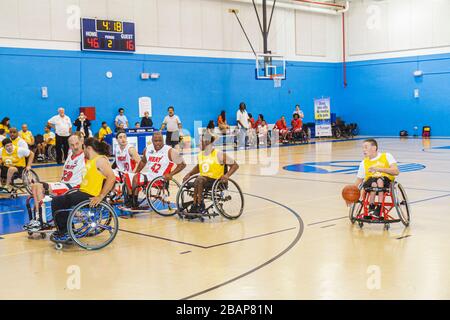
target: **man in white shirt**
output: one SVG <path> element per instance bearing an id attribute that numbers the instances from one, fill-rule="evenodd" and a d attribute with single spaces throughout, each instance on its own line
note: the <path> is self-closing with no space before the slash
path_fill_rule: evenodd
<path id="1" fill-rule="evenodd" d="M 64 108 L 60 107 L 58 110 L 58 115 L 54 116 L 48 120 L 48 125 L 55 129 L 56 141 L 56 160 L 58 164 L 62 164 L 62 151 L 64 151 L 64 157 L 67 158 L 69 147 L 68 139 L 72 132 L 72 123 L 70 118 L 67 115 L 66 117 Z"/>
<path id="2" fill-rule="evenodd" d="M 300 119 L 303 120 L 304 116 L 304 114 L 302 110 L 301 110 L 299 105 L 297 103 L 295 111 L 294 110 L 293 115 L 296 114 L 298 114 Z"/>
<path id="3" fill-rule="evenodd" d="M 236 116 L 237 118 L 237 126 L 239 130 L 238 135 L 238 145 L 239 149 L 244 149 L 245 147 L 245 142 L 247 134 L 247 130 L 249 129 L 249 118 L 248 114 L 246 110 L 246 106 L 244 102 L 240 102 L 239 109 Z"/>
<path id="4" fill-rule="evenodd" d="M 180 132 L 182 128 L 182 125 L 180 120 L 178 116 L 174 114 L 174 108 L 173 106 L 169 106 L 168 110 L 168 114 L 164 119 L 161 127 L 160 130 L 161 131 L 165 128 L 167 128 L 166 140 L 165 144 L 170 146 L 174 148 L 178 145 L 181 136 Z"/>
<path id="5" fill-rule="evenodd" d="M 119 112 L 115 119 L 116 132 L 120 129 L 125 129 L 129 127 L 127 118 L 124 114 L 124 110 L 123 108 L 119 108 L 118 112 Z"/>
<path id="6" fill-rule="evenodd" d="M 363 153 L 365 158 L 360 164 L 355 185 L 358 186 L 363 182 L 363 192 L 370 192 L 369 201 L 369 215 L 372 216 L 380 217 L 381 209 L 381 205 L 375 206 L 375 198 L 377 192 L 378 194 L 378 202 L 381 203 L 384 201 L 384 192 L 380 191 L 381 192 L 372 191 L 372 188 L 389 188 L 391 183 L 399 173 L 396 160 L 394 158 L 390 153 L 382 153 L 378 152 L 378 144 L 376 140 L 372 139 L 368 139 L 363 142 Z"/>

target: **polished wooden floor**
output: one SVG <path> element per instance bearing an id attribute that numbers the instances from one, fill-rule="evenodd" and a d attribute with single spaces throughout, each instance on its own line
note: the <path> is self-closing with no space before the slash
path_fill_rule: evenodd
<path id="1" fill-rule="evenodd" d="M 100 251 L 88 252 L 77 247 L 56 251 L 48 240 L 29 239 L 24 232 L 0 236 L 0 299 L 294 299 L 450 299 L 450 293 L 450 146 L 450 139 L 412 139 L 384 138 L 378 140 L 382 150 L 391 152 L 405 167 L 398 180 L 405 186 L 412 209 L 412 225 L 406 229 L 400 224 L 394 224 L 388 232 L 380 225 L 366 225 L 361 229 L 349 222 L 347 208 L 341 198 L 342 187 L 355 179 L 355 172 L 322 173 L 287 171 L 284 166 L 304 163 L 334 161 L 359 161 L 362 157 L 361 140 L 341 142 L 320 142 L 316 144 L 275 148 L 267 156 L 267 149 L 240 151 L 235 155 L 242 164 L 235 177 L 245 194 L 245 212 L 238 220 L 230 221 L 220 218 L 205 222 L 181 221 L 176 217 L 163 218 L 153 213 L 145 213 L 130 219 L 120 219 L 120 230 L 114 242 Z M 41 177 L 56 181 L 60 168 L 37 169 Z M 331 171 L 348 168 L 319 164 L 320 168 Z"/>

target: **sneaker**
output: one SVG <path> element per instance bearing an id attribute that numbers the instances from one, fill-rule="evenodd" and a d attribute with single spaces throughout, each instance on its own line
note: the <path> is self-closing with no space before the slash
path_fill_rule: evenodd
<path id="1" fill-rule="evenodd" d="M 51 234 L 50 239 L 52 242 L 59 243 L 63 242 L 64 243 L 69 242 L 71 239 L 67 233 L 65 234 L 61 234 L 60 232 L 56 231 Z"/>
<path id="2" fill-rule="evenodd" d="M 40 222 L 41 221 L 35 220 L 30 220 L 30 222 L 22 227 L 26 230 L 33 231 L 38 231 L 40 230 L 42 226 Z"/>
<path id="3" fill-rule="evenodd" d="M 368 215 L 370 216 L 374 216 L 375 214 L 375 212 L 376 208 L 374 204 L 369 204 Z"/>
<path id="4" fill-rule="evenodd" d="M 381 206 L 379 205 L 377 206 L 376 206 L 373 214 L 374 216 L 380 219 L 381 217 Z"/>

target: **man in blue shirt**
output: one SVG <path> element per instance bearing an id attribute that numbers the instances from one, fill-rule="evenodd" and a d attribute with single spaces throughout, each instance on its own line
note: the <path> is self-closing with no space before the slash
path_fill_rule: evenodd
<path id="1" fill-rule="evenodd" d="M 126 116 L 124 114 L 124 110 L 123 108 L 119 108 L 118 112 L 120 113 L 116 116 L 115 121 L 116 131 L 120 128 L 121 128 L 125 129 L 129 127 L 128 124 L 128 120 Z M 122 124 L 123 126 L 120 125 Z"/>

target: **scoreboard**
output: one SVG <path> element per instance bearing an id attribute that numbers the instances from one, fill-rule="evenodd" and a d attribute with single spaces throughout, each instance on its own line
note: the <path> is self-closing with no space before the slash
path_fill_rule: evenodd
<path id="1" fill-rule="evenodd" d="M 84 51 L 98 51 L 121 52 L 135 52 L 135 27 L 134 23 L 129 22 L 84 18 L 83 18 L 81 20 L 81 49 Z"/>

